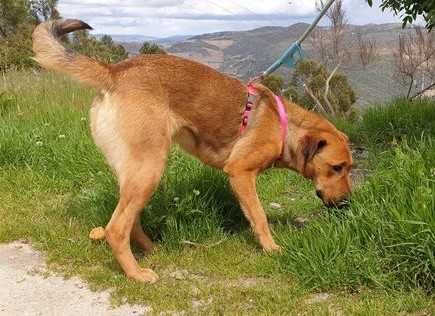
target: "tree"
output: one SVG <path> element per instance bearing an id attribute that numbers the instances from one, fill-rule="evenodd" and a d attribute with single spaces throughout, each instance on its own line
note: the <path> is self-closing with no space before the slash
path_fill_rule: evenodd
<path id="1" fill-rule="evenodd" d="M 55 19 L 59 18 L 59 14 L 56 8 L 58 1 L 59 0 L 29 0 L 30 7 L 32 16 L 38 21 L 40 22 L 42 21 L 46 21 L 50 19 Z"/>
<path id="2" fill-rule="evenodd" d="M 289 84 L 285 84 L 283 78 L 275 75 L 264 78 L 262 82 L 265 85 L 275 93 L 283 96 L 311 110 L 329 114 L 336 116 L 348 117 L 354 112 L 353 105 L 356 101 L 355 94 L 346 77 L 342 74 L 338 73 L 338 66 L 330 73 L 327 71 L 325 66 L 317 62 L 310 60 L 301 60 L 297 64 Z"/>
<path id="3" fill-rule="evenodd" d="M 402 14 L 403 26 L 410 24 L 416 20 L 418 16 L 423 16 L 426 22 L 426 27 L 429 31 L 434 27 L 435 23 L 435 0 L 382 0 L 380 6 L 383 11 L 387 9 L 391 10 L 397 15 Z M 373 0 L 366 0 L 371 7 L 373 4 Z"/>
<path id="4" fill-rule="evenodd" d="M 29 3 L 25 0 L 13 0 L 15 1 L 7 0 L 0 0 L 0 39 L 5 38 L 10 35 L 16 32 L 20 24 L 33 22 L 31 20 Z"/>
<path id="5" fill-rule="evenodd" d="M 360 61 L 364 68 L 364 69 L 370 64 L 374 62 L 378 55 L 377 45 L 375 40 L 366 38 L 364 34 L 360 31 L 358 31 L 357 34 L 358 54 Z"/>
<path id="6" fill-rule="evenodd" d="M 103 35 L 100 40 L 104 45 L 109 46 L 113 46 L 114 44 L 112 37 L 109 35 Z"/>
<path id="7" fill-rule="evenodd" d="M 48 19 L 54 19 L 59 18 L 59 14 L 56 9 L 58 0 L 0 0 L 0 71 L 5 71 L 12 68 L 18 69 L 36 66 L 31 57 L 33 55 L 31 35 L 35 24 Z M 99 40 L 85 32 L 75 32 L 70 42 L 66 36 L 65 44 L 78 52 L 95 58 L 107 63 L 116 63 L 128 57 L 128 54 L 122 46 L 115 43 L 110 36 L 106 35 Z"/>
<path id="8" fill-rule="evenodd" d="M 71 43 L 67 44 L 70 48 L 77 52 L 94 58 L 107 63 L 116 63 L 121 61 L 127 58 L 129 54 L 125 51 L 124 47 L 115 43 L 110 35 L 103 35 L 100 41 L 94 37 L 90 35 L 88 31 L 81 31 L 73 33 Z"/>
<path id="9" fill-rule="evenodd" d="M 317 28 L 312 34 L 312 43 L 322 63 L 327 66 L 332 67 L 338 64 L 347 63 L 350 59 L 350 53 L 345 44 L 345 29 L 347 24 L 346 13 L 343 7 L 343 0 L 336 0 L 329 10 L 327 11 L 326 15 L 329 21 L 329 25 L 328 28 Z M 317 4 L 319 12 L 324 6 L 324 1 L 320 0 Z"/>
<path id="10" fill-rule="evenodd" d="M 407 98 L 418 96 L 435 85 L 435 34 L 425 31 L 420 27 L 414 27 L 415 32 L 399 35 L 398 45 L 394 53 L 395 76 L 399 79 L 404 86 L 407 86 Z M 421 81 L 421 88 L 412 97 L 411 93 L 419 79 Z"/>
<path id="11" fill-rule="evenodd" d="M 16 28 L 14 33 L 9 35 L 7 38 L 3 39 L 0 38 L 0 73 L 12 69 L 22 69 L 26 68 L 35 67 L 36 63 L 31 59 L 32 54 L 33 56 L 32 47 L 31 33 L 33 29 L 32 24 L 19 24 Z"/>
<path id="12" fill-rule="evenodd" d="M 275 75 L 271 75 L 264 77 L 262 80 L 262 84 L 266 86 L 273 92 L 278 95 L 281 95 L 283 90 L 284 90 L 284 81 L 282 77 Z"/>
<path id="13" fill-rule="evenodd" d="M 32 50 L 31 33 L 36 22 L 31 13 L 30 5 L 27 0 L 0 0 L 0 71 L 4 71 L 13 68 L 23 68 L 35 65 L 33 61 L 29 58 L 32 56 Z"/>
<path id="14" fill-rule="evenodd" d="M 314 110 L 336 116 L 348 117 L 353 112 L 353 105 L 356 101 L 356 96 L 345 75 L 337 73 L 339 65 L 336 66 L 333 71 L 329 73 L 324 65 L 311 60 L 301 60 L 296 66 L 293 76 L 292 82 L 295 87 L 302 85 L 304 89 L 301 96 L 298 97 L 299 102 L 303 105 Z"/>
<path id="15" fill-rule="evenodd" d="M 346 15 L 345 11 L 343 7 L 343 0 L 336 0 L 329 10 L 327 11 L 326 15 L 330 22 L 330 27 L 332 50 L 332 56 L 336 64 L 338 64 L 342 58 L 344 50 L 343 43 L 344 36 L 344 32 L 347 21 L 345 15 Z"/>
<path id="16" fill-rule="evenodd" d="M 142 54 L 166 54 L 166 52 L 158 45 L 156 43 L 144 42 L 142 46 L 139 51 L 141 55 Z"/>

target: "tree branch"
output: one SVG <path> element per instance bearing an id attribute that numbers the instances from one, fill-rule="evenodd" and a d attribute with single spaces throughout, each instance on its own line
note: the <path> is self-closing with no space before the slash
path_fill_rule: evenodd
<path id="1" fill-rule="evenodd" d="M 432 83 L 417 93 L 410 97 L 411 100 L 414 99 L 419 96 L 423 94 L 427 91 L 434 87 L 435 87 L 435 82 Z"/>
<path id="2" fill-rule="evenodd" d="M 324 113 L 328 113 L 327 112 L 324 108 L 320 101 L 318 99 L 313 93 L 311 89 L 305 84 L 304 83 L 304 88 L 308 95 L 312 98 L 315 103 L 315 105 L 318 109 Z"/>
<path id="3" fill-rule="evenodd" d="M 325 90 L 324 95 L 323 97 L 329 109 L 331 114 L 335 116 L 336 114 L 336 112 L 334 108 L 328 98 L 330 87 L 330 82 L 333 77 L 340 66 L 341 64 L 340 62 L 331 73 L 327 79 L 325 85 Z"/>

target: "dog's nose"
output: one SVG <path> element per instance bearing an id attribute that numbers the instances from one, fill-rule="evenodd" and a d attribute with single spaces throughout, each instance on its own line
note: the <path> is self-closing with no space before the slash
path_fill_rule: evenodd
<path id="1" fill-rule="evenodd" d="M 347 208 L 350 204 L 350 200 L 348 199 L 344 199 L 339 201 L 333 202 L 329 202 L 324 204 L 329 208 L 335 208 L 340 209 Z"/>
<path id="2" fill-rule="evenodd" d="M 341 202 L 336 203 L 336 207 L 339 208 L 339 209 L 348 207 L 350 204 L 350 200 L 348 199 L 344 199 L 340 201 Z"/>
<path id="3" fill-rule="evenodd" d="M 323 200 L 323 194 L 321 190 L 316 190 L 316 194 L 319 198 Z"/>

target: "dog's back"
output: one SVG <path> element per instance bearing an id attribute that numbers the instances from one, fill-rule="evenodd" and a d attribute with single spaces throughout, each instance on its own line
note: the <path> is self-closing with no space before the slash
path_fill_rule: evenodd
<path id="1" fill-rule="evenodd" d="M 176 56 L 163 54 L 140 55 L 112 65 L 102 63 L 92 58 L 78 54 L 65 48 L 58 39 L 67 33 L 79 30 L 92 29 L 89 25 L 79 20 L 60 20 L 46 22 L 38 25 L 33 34 L 33 48 L 36 61 L 45 68 L 66 74 L 77 80 L 104 92 L 123 92 L 127 94 L 134 94 L 143 91 L 149 91 L 155 94 L 161 92 L 168 102 L 170 110 L 175 114 L 194 124 L 198 133 L 202 134 L 206 138 L 210 134 L 210 140 L 232 138 L 237 134 L 240 121 L 240 114 L 246 102 L 246 90 L 242 82 L 234 78 L 224 75 L 205 65 Z"/>

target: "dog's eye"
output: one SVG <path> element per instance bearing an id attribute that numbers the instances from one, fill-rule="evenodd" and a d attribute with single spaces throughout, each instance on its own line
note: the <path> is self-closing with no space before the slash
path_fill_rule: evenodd
<path id="1" fill-rule="evenodd" d="M 338 173 L 342 171 L 343 167 L 342 165 L 334 165 L 336 166 L 332 166 L 333 170 Z"/>

